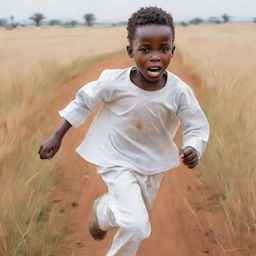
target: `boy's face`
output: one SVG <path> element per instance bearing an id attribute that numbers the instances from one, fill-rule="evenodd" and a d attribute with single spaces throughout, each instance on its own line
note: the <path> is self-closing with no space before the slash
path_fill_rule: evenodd
<path id="1" fill-rule="evenodd" d="M 135 59 L 136 64 L 138 69 L 138 74 L 144 81 L 153 82 L 160 82 L 161 78 L 169 64 L 172 57 L 174 47 L 172 40 L 172 32 L 170 28 L 166 25 L 157 25 L 152 24 L 148 25 L 142 25 L 137 27 L 135 33 L 134 38 L 131 45 L 126 48 L 130 57 Z"/>

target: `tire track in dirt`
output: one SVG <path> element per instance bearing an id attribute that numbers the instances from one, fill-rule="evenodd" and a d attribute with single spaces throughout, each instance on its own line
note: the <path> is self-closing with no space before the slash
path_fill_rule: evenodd
<path id="1" fill-rule="evenodd" d="M 241 252 L 233 237 L 233 232 L 228 222 L 222 214 L 214 197 L 208 190 L 207 186 L 201 181 L 199 171 L 191 170 L 181 165 L 181 167 L 166 172 L 157 198 L 151 213 L 152 233 L 151 237 L 144 241 L 139 249 L 138 256 L 201 256 L 205 255 L 214 256 L 239 256 Z M 69 223 L 72 233 L 68 235 L 61 254 L 63 256 L 104 256 L 111 243 L 113 232 L 109 233 L 106 239 L 102 241 L 95 241 L 89 236 L 87 225 L 93 201 L 107 190 L 95 170 L 95 166 L 86 162 L 74 151 L 83 138 L 95 113 L 94 112 L 81 128 L 71 129 L 63 140 L 61 152 L 61 167 L 62 177 L 51 197 L 51 200 L 60 200 L 59 207 L 70 214 Z M 92 65 L 81 73 L 68 79 L 59 85 L 54 95 L 51 110 L 56 112 L 64 107 L 74 96 L 76 91 L 84 84 L 97 78 L 104 68 L 122 68 L 133 65 L 131 61 L 124 52 L 110 59 Z M 201 82 L 197 76 L 192 74 L 188 75 L 183 67 L 181 55 L 177 52 L 169 69 L 191 85 Z M 177 139 L 178 143 L 181 137 L 179 134 Z M 197 93 L 198 87 L 193 87 Z M 62 122 L 60 118 L 57 126 Z"/>

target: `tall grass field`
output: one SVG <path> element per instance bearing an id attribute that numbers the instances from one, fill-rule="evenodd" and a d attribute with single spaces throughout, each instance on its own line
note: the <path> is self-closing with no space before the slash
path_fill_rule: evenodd
<path id="1" fill-rule="evenodd" d="M 48 124 L 55 121 L 50 118 L 57 113 L 50 113 L 48 105 L 55 87 L 63 80 L 77 73 L 91 63 L 97 61 L 98 57 L 125 48 L 125 29 L 118 27 L 114 28 L 110 27 L 80 28 L 69 29 L 65 28 L 39 28 L 20 28 L 10 31 L 0 29 L 0 96 L 0 192 L 1 196 L 0 203 L 0 256 L 26 255 L 33 256 L 52 256 L 57 255 L 59 247 L 69 230 L 65 223 L 67 216 L 58 212 L 55 206 L 50 204 L 47 200 L 54 187 L 60 175 L 57 167 L 58 156 L 49 162 L 40 160 L 37 153 L 40 145 L 50 134 Z"/>
<path id="2" fill-rule="evenodd" d="M 206 25 L 181 28 L 179 32 L 177 45 L 183 56 L 183 60 L 188 72 L 192 72 L 198 76 L 201 83 L 200 99 L 210 123 L 211 131 L 210 141 L 199 167 L 205 179 L 220 202 L 226 216 L 230 222 L 238 239 L 246 246 L 250 253 L 250 247 L 256 244 L 256 163 L 255 159 L 256 149 L 256 135 L 255 131 L 256 123 L 256 79 L 255 75 L 256 69 L 256 34 L 251 32 L 256 29 L 256 24 L 227 24 L 223 25 Z"/>
<path id="3" fill-rule="evenodd" d="M 58 157 L 42 163 L 37 154 L 39 145 L 49 134 L 48 124 L 52 121 L 55 114 L 47 111 L 54 89 L 63 80 L 77 73 L 92 62 L 98 61 L 96 57 L 124 49 L 127 43 L 125 27 L 60 28 L 56 27 L 26 27 L 8 31 L 0 28 L 0 96 L 0 205 L 0 256 L 38 255 L 42 256 L 57 255 L 63 239 L 69 230 L 65 223 L 67 215 L 59 213 L 48 200 L 60 175 L 58 168 Z M 177 48 L 182 54 L 183 63 L 187 71 L 198 77 L 199 84 L 198 97 L 209 120 L 211 128 L 211 137 L 206 151 L 198 167 L 209 187 L 219 201 L 225 215 L 231 223 L 234 233 L 249 252 L 256 241 L 256 165 L 255 156 L 256 146 L 255 119 L 256 105 L 255 99 L 256 43 L 255 24 L 223 24 L 219 25 L 202 25 L 176 28 Z"/>

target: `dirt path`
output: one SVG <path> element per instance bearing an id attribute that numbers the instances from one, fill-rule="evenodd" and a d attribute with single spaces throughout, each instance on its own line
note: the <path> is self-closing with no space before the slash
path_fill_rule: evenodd
<path id="1" fill-rule="evenodd" d="M 144 241 L 139 249 L 138 256 L 199 256 L 203 255 L 218 256 L 224 255 L 231 256 L 240 255 L 239 246 L 235 244 L 230 226 L 221 213 L 214 198 L 200 179 L 199 171 L 192 171 L 182 166 L 166 173 L 159 192 L 158 197 L 151 213 L 152 231 L 151 237 Z M 74 152 L 84 136 L 92 118 L 92 117 L 80 128 L 71 130 L 64 140 L 61 153 L 62 157 L 61 167 L 63 172 L 63 176 L 52 196 L 52 200 L 61 200 L 58 207 L 70 212 L 70 226 L 72 231 L 62 249 L 62 256 L 104 256 L 111 243 L 113 232 L 108 235 L 106 240 L 100 242 L 92 240 L 87 229 L 87 224 L 93 200 L 103 193 L 106 189 L 100 178 L 96 175 L 95 168 L 92 164 L 86 162 Z M 69 79 L 59 86 L 54 98 L 53 111 L 57 111 L 66 105 L 80 87 L 87 82 L 96 79 L 104 68 L 121 68 L 133 65 L 124 52 L 110 60 L 93 65 L 82 73 Z M 195 75 L 187 76 L 183 69 L 181 57 L 177 53 L 170 68 L 175 73 L 191 84 L 199 82 Z"/>

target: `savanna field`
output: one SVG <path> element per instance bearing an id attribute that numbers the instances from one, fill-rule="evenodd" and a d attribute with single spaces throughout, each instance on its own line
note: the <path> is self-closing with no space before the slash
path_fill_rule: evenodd
<path id="1" fill-rule="evenodd" d="M 61 82 L 75 75 L 94 63 L 104 59 L 110 59 L 126 47 L 126 27 L 96 27 L 88 28 L 82 27 L 72 28 L 27 27 L 11 30 L 0 29 L 0 96 L 0 195 L 0 256 L 29 255 L 38 255 L 42 256 L 57 255 L 67 235 L 70 231 L 66 221 L 68 213 L 59 214 L 54 205 L 48 200 L 62 174 L 59 166 L 60 154 L 50 161 L 41 161 L 37 154 L 40 143 L 51 135 L 56 124 L 56 113 L 49 111 L 53 93 Z M 211 137 L 206 151 L 197 168 L 212 194 L 231 226 L 230 232 L 235 235 L 248 255 L 255 255 L 256 231 L 256 170 L 255 153 L 256 147 L 255 120 L 256 104 L 255 97 L 256 43 L 255 24 L 222 24 L 218 25 L 205 25 L 182 27 L 176 26 L 176 46 L 182 62 L 187 72 L 197 80 L 196 94 L 209 120 L 211 128 Z"/>

